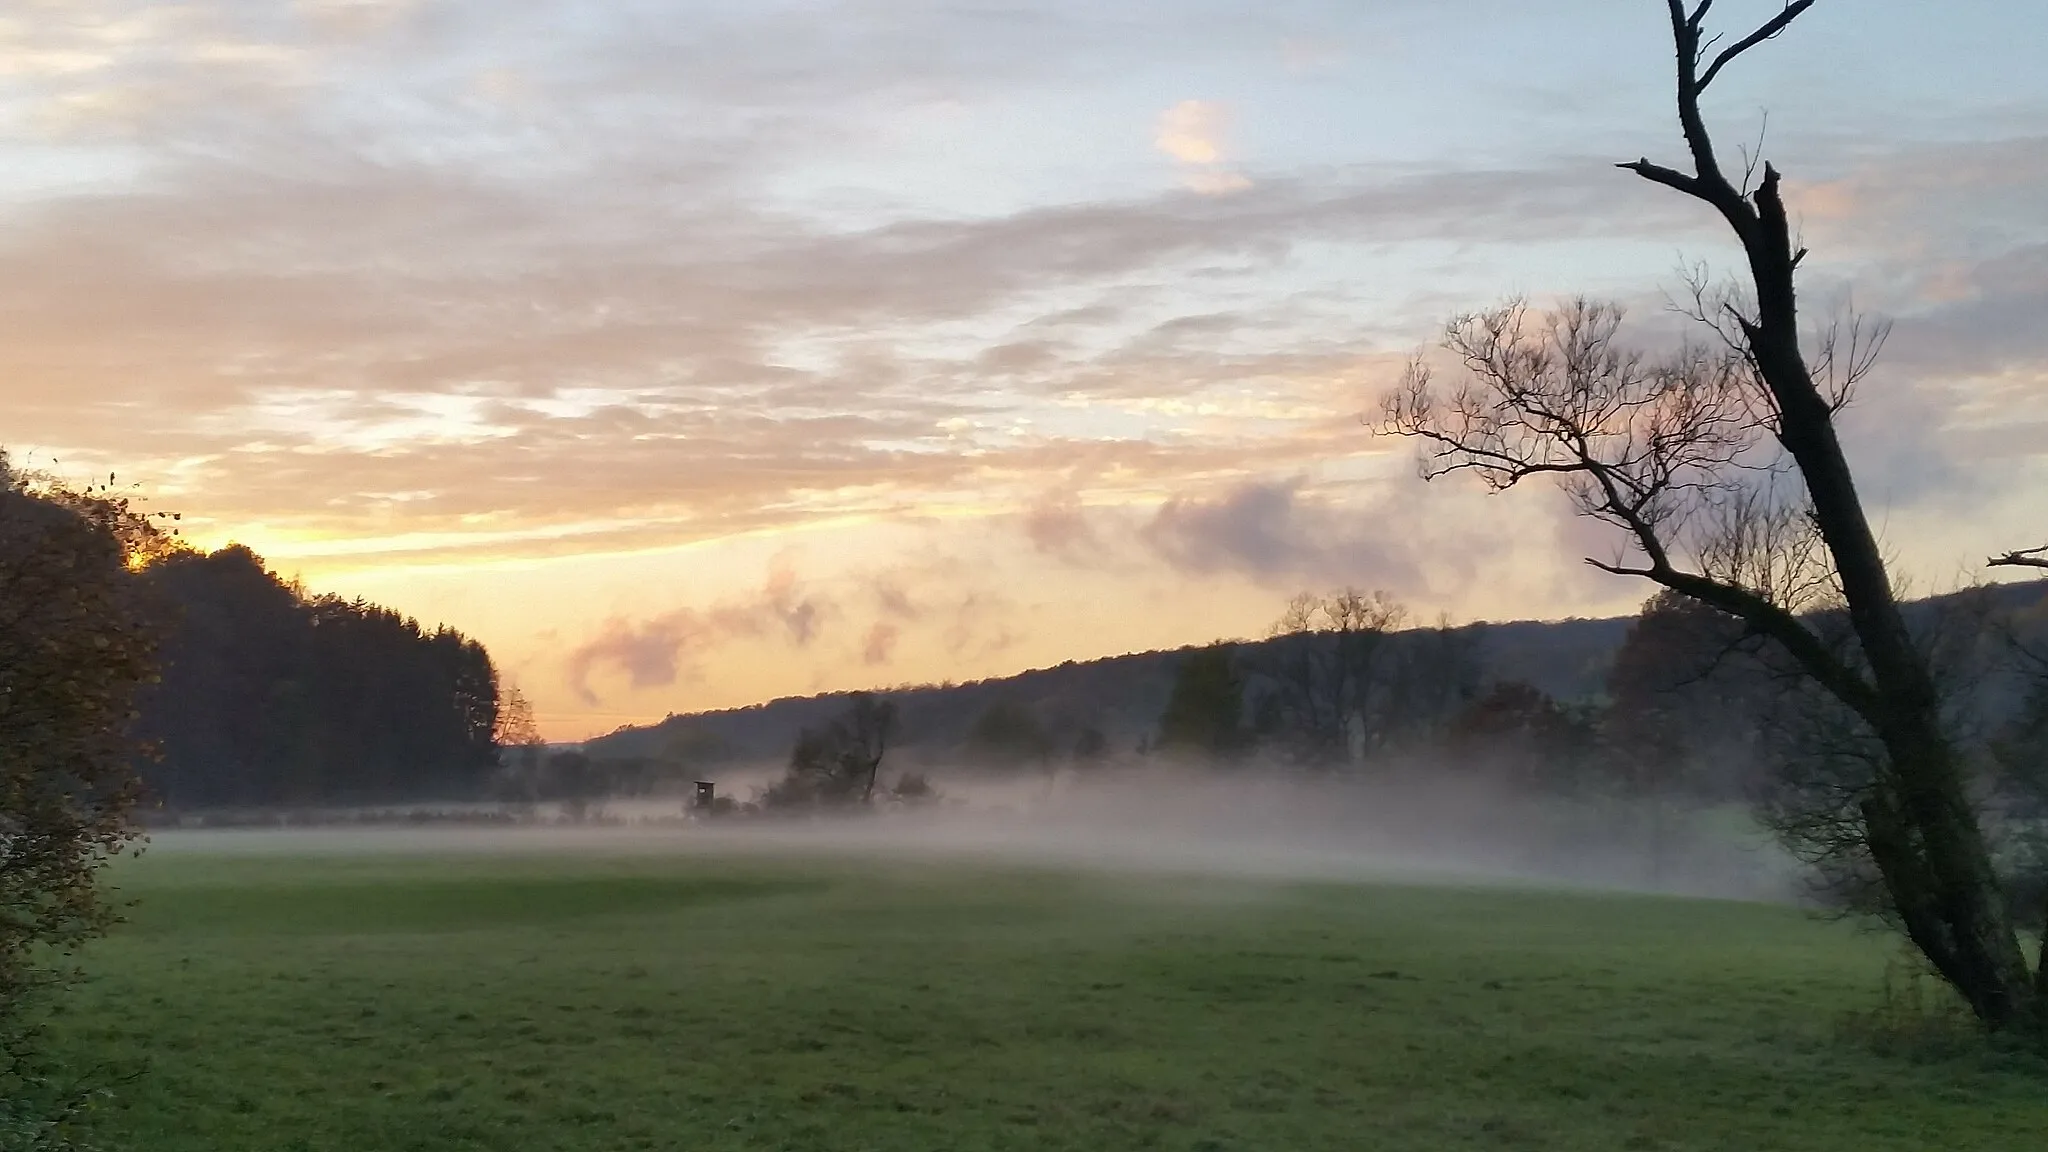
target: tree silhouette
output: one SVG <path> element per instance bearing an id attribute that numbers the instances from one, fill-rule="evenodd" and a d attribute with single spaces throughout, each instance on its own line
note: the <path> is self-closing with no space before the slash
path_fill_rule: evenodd
<path id="1" fill-rule="evenodd" d="M 20 1113 L 36 1104 L 40 1076 L 26 1011 L 34 993 L 65 981 L 56 959 L 105 930 L 117 916 L 97 878 L 101 867 L 138 836 L 133 814 L 139 788 L 133 765 L 139 750 L 132 723 L 135 694 L 155 675 L 160 620 L 134 567 L 172 550 L 167 535 L 107 488 L 73 488 L 15 472 L 0 453 L 0 1130 L 37 1119 Z"/>
<path id="2" fill-rule="evenodd" d="M 1992 1029 L 2041 1020 L 2048 983 L 2048 952 L 2035 976 L 2020 946 L 1931 669 L 1908 626 L 1833 423 L 1882 344 L 1884 329 L 1852 324 L 1830 328 L 1810 357 L 1802 345 L 1795 279 L 1807 251 L 1795 245 L 1776 167 L 1751 161 L 1731 180 L 1700 111 L 1702 93 L 1740 56 L 1784 31 L 1814 0 L 1800 0 L 1720 51 L 1703 27 L 1713 0 L 1667 0 L 1676 54 L 1678 113 L 1691 162 L 1685 171 L 1640 159 L 1620 166 L 1706 204 L 1742 243 L 1748 273 L 1740 288 L 1717 292 L 1695 279 L 1693 314 L 1719 341 L 1658 358 L 1618 343 L 1619 309 L 1582 300 L 1546 317 L 1517 304 L 1453 320 L 1444 342 L 1464 368 L 1456 386 L 1440 385 L 1420 359 L 1386 402 L 1382 430 L 1422 440 L 1425 476 L 1470 472 L 1498 491 L 1537 475 L 1561 480 L 1581 513 L 1619 528 L 1628 548 L 1597 568 L 1646 578 L 1731 616 L 1778 647 L 1822 694 L 1840 731 L 1868 736 L 1867 771 L 1840 777 L 1836 849 L 1862 855 L 1882 880 L 1885 908 L 1920 952 Z M 1810 610 L 1839 602 L 1846 627 L 1837 634 L 1816 627 Z"/>
<path id="3" fill-rule="evenodd" d="M 1233 645 L 1218 645 L 1189 652 L 1181 661 L 1167 704 L 1159 723 L 1159 736 L 1153 747 L 1158 750 L 1187 752 L 1213 757 L 1231 756 L 1243 750 L 1247 736 L 1243 726 L 1244 682 L 1237 668 Z"/>
<path id="4" fill-rule="evenodd" d="M 869 693 L 852 693 L 842 714 L 822 726 L 801 729 L 792 749 L 787 773 L 761 795 L 761 803 L 768 808 L 836 807 L 854 804 L 867 805 L 872 801 L 880 767 L 896 735 L 899 721 L 894 703 Z"/>
<path id="5" fill-rule="evenodd" d="M 495 670 L 483 646 L 448 628 L 431 629 L 378 605 L 328 596 L 311 598 L 278 578 L 247 548 L 230 547 L 209 555 L 179 554 L 145 569 L 144 578 L 175 620 L 163 650 L 163 677 L 143 695 L 140 729 L 158 744 L 162 758 L 143 767 L 154 796 L 174 807 L 331 803 L 464 798 L 481 794 L 498 760 L 499 701 Z"/>
<path id="6" fill-rule="evenodd" d="M 1257 706 L 1262 737 L 1273 740 L 1301 763 L 1328 765 L 1358 758 L 1385 740 L 1386 691 L 1392 678 L 1392 637 L 1407 617 L 1407 609 L 1385 592 L 1347 588 L 1327 594 L 1301 593 L 1293 597 L 1272 629 L 1272 638 L 1248 664 L 1261 680 Z"/>
<path id="7" fill-rule="evenodd" d="M 1054 740 L 1029 707 L 1013 701 L 997 701 L 984 710 L 969 730 L 967 748 L 970 755 L 980 762 L 1003 768 L 1017 768 L 1029 764 L 1045 764 L 1054 752 Z"/>

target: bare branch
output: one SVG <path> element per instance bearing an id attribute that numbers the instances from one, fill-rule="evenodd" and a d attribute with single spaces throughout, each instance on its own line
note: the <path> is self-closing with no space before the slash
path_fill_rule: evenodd
<path id="1" fill-rule="evenodd" d="M 1820 758 L 1823 770 L 1857 786 L 1822 791 L 1822 836 L 1843 835 L 1915 944 L 1992 1030 L 2048 1016 L 2048 955 L 2038 976 L 2024 957 L 1970 791 L 1967 760 L 1953 735 L 1929 660 L 1917 644 L 1843 449 L 1835 417 L 1873 361 L 1884 329 L 1836 328 L 1823 336 L 1826 370 L 1817 381 L 1803 345 L 1796 273 L 1805 253 L 1794 237 L 1777 169 L 1746 156 L 1741 188 L 1725 174 L 1701 109 L 1701 95 L 1741 54 L 1775 37 L 1813 6 L 1813 0 L 1787 0 L 1779 14 L 1708 59 L 1717 42 L 1702 31 L 1712 0 L 1667 0 L 1676 58 L 1675 98 L 1691 173 L 1641 160 L 1619 166 L 1714 207 L 1740 242 L 1748 271 L 1745 307 L 1696 292 L 1696 311 L 1724 336 L 1724 351 L 1652 361 L 1620 351 L 1611 343 L 1613 311 L 1575 304 L 1539 331 L 1524 332 L 1520 307 L 1454 323 L 1447 345 L 1464 359 L 1469 380 L 1448 397 L 1436 395 L 1421 371 L 1386 409 L 1385 430 L 1428 440 L 1433 454 L 1426 475 L 1465 468 L 1499 488 L 1538 471 L 1557 472 L 1580 513 L 1626 531 L 1644 562 L 1600 564 L 1604 570 L 1640 576 L 1744 621 L 1799 667 L 1850 742 Z M 2048 546 L 1993 559 L 1995 565 L 2048 568 Z M 1793 605 L 1826 594 L 1838 599 L 1844 612 L 1802 616 Z M 1799 471 L 1798 493 L 1780 501 L 1769 488 L 1788 463 Z"/>
<path id="2" fill-rule="evenodd" d="M 1828 403 L 1831 412 L 1840 412 L 1852 401 L 1856 385 L 1873 369 L 1891 332 L 1891 321 L 1884 319 L 1874 320 L 1854 310 L 1852 303 L 1845 302 L 1817 333 L 1814 354 L 1809 358 L 1811 375 Z"/>
<path id="3" fill-rule="evenodd" d="M 1707 198 L 1704 186 L 1700 180 L 1664 166 L 1656 164 L 1644 157 L 1636 161 L 1619 163 L 1615 167 L 1633 172 L 1644 178 L 1699 198 Z"/>
<path id="4" fill-rule="evenodd" d="M 1759 126 L 1756 142 L 1753 147 L 1745 145 L 1739 150 L 1743 161 L 1743 173 L 1739 191 L 1745 195 L 1751 190 L 1757 169 L 1762 162 L 1763 153 L 1768 131 L 1768 112 L 1766 111 Z"/>
<path id="5" fill-rule="evenodd" d="M 1695 87 L 1695 92 L 1703 92 L 1725 66 L 1746 51 L 1778 35 L 1794 20 L 1812 6 L 1815 0 L 1793 0 L 1780 14 L 1764 24 L 1759 29 L 1722 52 L 1699 78 Z M 1695 19 L 1704 15 L 1708 5 L 1703 4 Z"/>
<path id="6" fill-rule="evenodd" d="M 1791 482 L 1773 443 L 1775 420 L 1749 360 L 1736 350 L 1691 348 L 1655 361 L 1618 343 L 1621 310 L 1579 299 L 1548 315 L 1535 315 L 1520 301 L 1451 322 L 1442 345 L 1463 362 L 1464 377 L 1448 387 L 1433 380 L 1427 365 L 1418 360 L 1384 404 L 1380 431 L 1422 441 L 1424 477 L 1471 471 L 1497 492 L 1538 474 L 1556 474 L 1580 513 L 1623 530 L 1642 563 L 1587 561 L 1606 572 L 1644 577 L 1724 612 L 1779 644 L 1799 665 L 1862 716 L 1875 714 L 1874 692 L 1797 614 L 1835 595 L 1834 572 L 1810 517 L 1804 490 Z"/>
<path id="7" fill-rule="evenodd" d="M 1987 566 L 2026 567 L 2048 569 L 2048 545 L 2035 548 L 2015 551 L 1987 560 Z"/>

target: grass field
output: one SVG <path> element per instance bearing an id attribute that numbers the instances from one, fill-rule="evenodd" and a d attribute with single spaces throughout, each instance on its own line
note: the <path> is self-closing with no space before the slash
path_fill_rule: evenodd
<path id="1" fill-rule="evenodd" d="M 60 1040 L 79 1060 L 149 1063 L 102 1118 L 108 1147 L 154 1150 L 588 1149 L 1229 1150 L 1378 1149 L 2024 1149 L 2048 1146 L 2048 1076 L 1993 1056 L 1913 1060 L 1841 1035 L 1845 1015 L 1874 1006 L 1893 944 L 1778 907 L 1634 897 L 1093 875 L 1081 872 L 691 855 L 229 856 L 163 851 L 121 869 L 133 919 L 90 955 L 94 978 L 56 1022 Z"/>

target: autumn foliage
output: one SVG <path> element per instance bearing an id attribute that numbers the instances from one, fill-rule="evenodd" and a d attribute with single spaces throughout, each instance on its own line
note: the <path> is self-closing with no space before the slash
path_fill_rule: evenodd
<path id="1" fill-rule="evenodd" d="M 22 476 L 0 459 L 0 1099 L 16 1099 L 31 1072 L 27 1010 L 38 990 L 64 979 L 59 958 L 112 924 L 117 911 L 98 879 L 101 866 L 135 841 L 138 744 L 131 734 L 137 692 L 155 677 L 160 617 L 151 611 L 137 567 L 176 547 L 174 537 L 108 489 L 69 487 Z"/>

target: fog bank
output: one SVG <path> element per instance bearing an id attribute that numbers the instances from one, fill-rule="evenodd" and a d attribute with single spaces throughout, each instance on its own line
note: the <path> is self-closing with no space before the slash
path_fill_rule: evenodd
<path id="1" fill-rule="evenodd" d="M 567 823 L 541 813 L 519 825 L 479 826 L 450 823 L 158 831 L 150 851 L 255 854 L 423 853 L 865 855 L 937 862 L 958 861 L 1276 880 L 1531 885 L 1772 901 L 1795 900 L 1799 887 L 1794 865 L 1738 812 L 1658 800 L 1568 799 L 1516 791 L 1477 777 L 1451 773 L 1360 779 L 1148 767 L 1080 774 L 994 776 L 965 770 L 935 779 L 944 798 L 936 803 L 850 814 L 779 817 L 746 814 L 684 821 L 678 800 L 613 802 L 595 822 Z"/>

